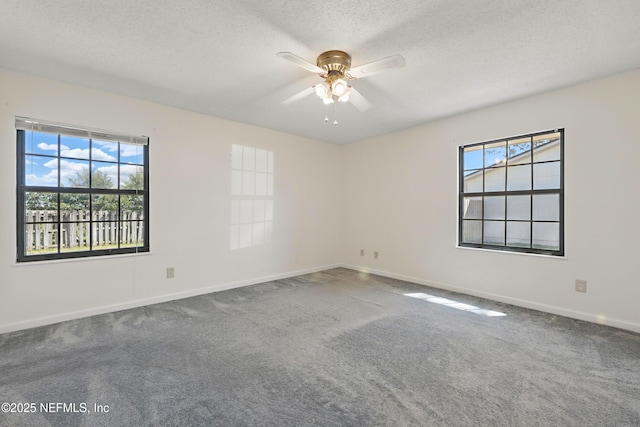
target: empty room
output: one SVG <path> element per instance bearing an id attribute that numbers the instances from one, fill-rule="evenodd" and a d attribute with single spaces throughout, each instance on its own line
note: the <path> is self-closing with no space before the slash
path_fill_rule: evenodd
<path id="1" fill-rule="evenodd" d="M 3 0 L 0 4 L 0 251 L 0 426 L 640 426 L 640 192 L 640 3 L 636 0 L 474 1 L 427 0 L 348 2 L 158 0 Z"/>

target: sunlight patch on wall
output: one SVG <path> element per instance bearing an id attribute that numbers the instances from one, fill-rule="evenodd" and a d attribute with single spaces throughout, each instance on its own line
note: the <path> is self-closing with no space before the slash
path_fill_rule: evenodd
<path id="1" fill-rule="evenodd" d="M 274 209 L 274 156 L 273 152 L 252 147 L 233 144 L 231 150 L 231 196 L 230 235 L 230 249 L 235 250 L 270 243 L 272 236 Z"/>
<path id="2" fill-rule="evenodd" d="M 442 297 L 438 297 L 423 293 L 410 293 L 403 295 L 410 297 L 424 300 L 433 303 L 439 304 L 465 311 L 468 311 L 473 313 L 490 317 L 497 317 L 506 316 L 506 314 L 499 312 L 480 308 L 472 305 L 459 302 Z"/>

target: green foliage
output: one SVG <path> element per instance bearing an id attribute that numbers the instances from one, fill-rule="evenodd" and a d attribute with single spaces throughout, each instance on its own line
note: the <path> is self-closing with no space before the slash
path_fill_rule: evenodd
<path id="1" fill-rule="evenodd" d="M 25 206 L 27 210 L 57 210 L 57 193 L 33 192 L 27 192 L 25 195 Z"/>
<path id="2" fill-rule="evenodd" d="M 139 195 L 127 196 L 123 195 L 121 198 L 121 207 L 122 211 L 127 212 L 137 212 L 138 215 L 142 214 L 144 206 L 143 205 L 143 201 L 144 199 L 142 195 L 138 196 Z M 123 186 L 123 188 L 128 189 L 144 189 L 144 174 L 141 172 L 139 172 L 134 175 L 129 175 L 127 182 Z"/>
<path id="3" fill-rule="evenodd" d="M 90 188 L 90 179 L 91 181 L 91 188 L 113 188 L 113 182 L 109 176 L 104 172 L 100 170 L 96 170 L 91 173 L 91 176 L 89 176 L 89 168 L 83 168 L 82 172 L 76 172 L 76 176 L 68 179 L 71 187 Z"/>
<path id="4" fill-rule="evenodd" d="M 128 178 L 127 182 L 124 184 L 123 188 L 128 189 L 144 189 L 144 175 L 142 172 L 138 172 L 134 175 L 129 175 Z"/>
<path id="5" fill-rule="evenodd" d="M 25 209 L 30 210 L 58 210 L 58 205 L 57 193 L 41 192 L 27 192 L 25 196 Z M 89 193 L 60 193 L 60 210 L 65 211 L 75 210 L 80 211 L 89 211 Z M 105 194 L 97 195 L 93 194 L 91 202 L 93 211 L 111 211 L 115 217 L 119 207 L 117 194 Z M 120 209 L 124 212 L 136 212 L 140 217 L 144 207 L 144 195 L 121 195 L 120 200 Z M 96 170 L 91 175 L 92 188 L 103 188 L 108 189 L 113 187 L 113 183 L 110 177 L 100 170 Z M 89 169 L 85 168 L 74 177 L 68 179 L 70 187 L 81 188 L 89 188 Z M 144 189 L 144 174 L 140 172 L 129 176 L 127 182 L 123 185 L 123 189 Z"/>

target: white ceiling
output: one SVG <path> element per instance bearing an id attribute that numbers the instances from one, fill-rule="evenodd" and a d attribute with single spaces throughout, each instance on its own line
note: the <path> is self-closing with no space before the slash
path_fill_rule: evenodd
<path id="1" fill-rule="evenodd" d="M 354 0 L 350 1 L 238 0 L 0 0 L 0 67 L 16 70 L 317 139 L 335 143 L 346 143 L 422 124 L 435 119 L 640 67 L 640 0 Z M 337 105 L 337 127 L 324 122 L 325 106 L 314 94 L 288 106 L 279 102 L 318 82 L 320 78 L 276 56 L 277 51 L 290 51 L 313 63 L 320 52 L 337 48 L 352 54 L 353 67 L 397 53 L 406 58 L 406 67 L 351 82 L 374 106 L 362 113 L 349 104 Z M 333 107 L 328 112 L 333 121 Z"/>

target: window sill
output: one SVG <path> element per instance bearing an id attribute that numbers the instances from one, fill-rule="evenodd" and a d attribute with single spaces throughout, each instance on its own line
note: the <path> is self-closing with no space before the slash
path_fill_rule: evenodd
<path id="1" fill-rule="evenodd" d="M 526 256 L 533 257 L 537 257 L 549 259 L 560 260 L 567 260 L 566 255 L 560 256 L 541 254 L 532 253 L 526 252 L 520 252 L 504 250 L 498 250 L 486 248 L 481 248 L 462 246 L 456 245 L 457 250 L 458 249 L 476 251 L 496 253 L 510 255 Z"/>
<path id="2" fill-rule="evenodd" d="M 13 267 L 20 267 L 35 266 L 55 264 L 75 262 L 82 262 L 102 260 L 112 260 L 118 258 L 125 258 L 143 256 L 147 256 L 153 254 L 150 252 L 141 252 L 137 253 L 121 254 L 112 255 L 90 256 L 86 257 L 70 258 L 62 259 L 48 260 L 25 262 L 18 262 L 14 261 L 11 265 Z"/>

